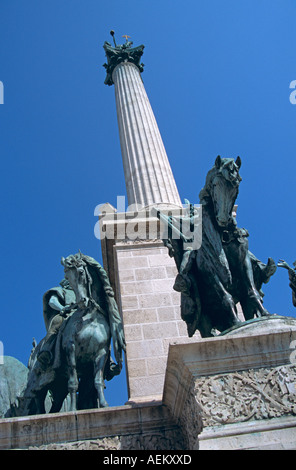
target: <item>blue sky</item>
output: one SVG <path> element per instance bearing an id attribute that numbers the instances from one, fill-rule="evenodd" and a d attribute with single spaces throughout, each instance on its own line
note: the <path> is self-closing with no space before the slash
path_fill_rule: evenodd
<path id="1" fill-rule="evenodd" d="M 58 285 L 63 276 L 60 258 L 80 250 L 101 262 L 100 242 L 94 237 L 94 209 L 98 204 L 109 202 L 115 206 L 117 195 L 126 195 L 116 117 L 114 89 L 104 85 L 105 76 L 103 42 L 112 40 L 108 32 L 114 28 L 118 44 L 123 41 L 122 34 L 129 34 L 135 45 L 145 44 L 143 80 L 157 119 L 181 197 L 198 204 L 198 194 L 217 155 L 232 157 L 242 156 L 242 180 L 238 201 L 238 225 L 250 230 L 249 249 L 265 262 L 270 255 L 276 260 L 283 258 L 292 263 L 296 258 L 295 225 L 295 140 L 296 106 L 289 101 L 289 83 L 296 78 L 295 45 L 296 2 L 292 0 L 131 0 L 106 2 L 101 0 L 0 0 L 0 80 L 4 85 L 4 104 L 0 106 L 1 202 L 1 238 L 2 254 L 0 338 L 4 345 L 4 352 L 27 364 L 33 336 L 39 341 L 45 334 L 42 313 L 42 295 L 48 288 Z M 270 312 L 296 317 L 286 271 L 280 269 L 264 288 L 266 306 Z M 121 405 L 128 399 L 123 375 L 107 384 L 106 398 L 111 405 Z"/>

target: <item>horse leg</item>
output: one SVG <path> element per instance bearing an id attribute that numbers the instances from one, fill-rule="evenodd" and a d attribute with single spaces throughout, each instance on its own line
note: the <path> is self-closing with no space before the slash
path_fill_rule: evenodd
<path id="1" fill-rule="evenodd" d="M 76 368 L 75 346 L 72 340 L 68 345 L 66 349 L 67 362 L 68 368 L 68 391 L 70 395 L 70 411 L 76 411 L 77 407 L 77 396 L 78 384 L 79 386 Z"/>
<path id="2" fill-rule="evenodd" d="M 52 395 L 53 396 L 52 403 L 49 413 L 56 413 L 60 411 L 62 407 L 64 401 L 67 395 L 68 391 L 67 385 L 67 381 L 64 381 L 66 382 L 61 384 L 59 381 L 59 386 L 58 386 L 53 389 L 51 389 Z"/>
<path id="3" fill-rule="evenodd" d="M 229 244 L 225 249 L 232 273 L 239 281 L 240 288 L 239 289 L 239 298 L 244 314 L 245 320 L 251 319 L 255 316 L 267 315 L 269 314 L 263 306 L 261 297 L 255 285 L 252 263 L 248 249 L 248 243 L 245 238 L 244 243 L 238 243 L 234 242 Z"/>
<path id="4" fill-rule="evenodd" d="M 45 402 L 46 392 L 43 396 L 43 394 L 40 396 L 36 396 L 35 400 L 36 408 L 36 414 L 44 414 L 46 413 L 45 406 Z"/>
<path id="5" fill-rule="evenodd" d="M 53 401 L 51 407 L 49 411 L 49 413 L 58 413 L 60 411 L 63 404 L 63 402 L 65 398 L 65 396 L 60 396 L 56 397 L 56 395 L 53 399 Z"/>
<path id="6" fill-rule="evenodd" d="M 204 312 L 198 324 L 198 329 L 200 333 L 202 338 L 214 336 L 213 335 L 212 333 L 213 325 L 208 315 L 204 314 L 206 313 Z"/>
<path id="7" fill-rule="evenodd" d="M 220 294 L 222 298 L 222 306 L 223 310 L 225 313 L 225 315 L 222 321 L 223 322 L 221 326 L 222 326 L 223 330 L 225 330 L 234 326 L 240 323 L 239 319 L 238 319 L 236 306 L 232 296 L 225 288 L 221 282 L 217 279 L 216 278 L 217 284 L 217 289 L 221 290 L 220 291 Z"/>
<path id="8" fill-rule="evenodd" d="M 244 315 L 246 320 L 252 319 L 255 316 L 259 317 L 269 315 L 269 313 L 263 306 L 262 300 L 260 295 L 255 286 L 253 271 L 252 265 L 250 257 L 247 252 L 243 266 L 245 268 L 243 271 L 243 281 L 245 285 L 246 291 L 246 296 L 242 300 L 241 304 L 243 309 Z"/>
<path id="9" fill-rule="evenodd" d="M 97 392 L 97 400 L 98 408 L 103 407 L 108 407 L 108 404 L 105 398 L 104 393 L 104 387 L 105 389 L 104 380 L 104 372 L 106 361 L 108 357 L 109 349 L 106 347 L 101 350 L 99 355 L 96 357 L 94 367 L 94 385 Z"/>

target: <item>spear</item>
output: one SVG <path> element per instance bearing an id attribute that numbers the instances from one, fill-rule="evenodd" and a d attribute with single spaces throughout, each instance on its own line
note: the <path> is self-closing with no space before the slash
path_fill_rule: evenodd
<path id="1" fill-rule="evenodd" d="M 115 39 L 115 32 L 112 30 L 111 29 L 110 34 L 113 38 L 113 41 L 116 48 L 117 46 Z"/>

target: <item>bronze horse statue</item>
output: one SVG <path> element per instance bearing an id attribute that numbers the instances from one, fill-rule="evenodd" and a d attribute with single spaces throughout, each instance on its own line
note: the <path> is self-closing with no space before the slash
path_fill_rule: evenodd
<path id="1" fill-rule="evenodd" d="M 62 259 L 65 275 L 76 295 L 76 304 L 71 315 L 63 321 L 57 335 L 53 363 L 46 366 L 38 359 L 43 345 L 44 339 L 34 348 L 29 361 L 29 373 L 27 386 L 19 400 L 19 406 L 13 411 L 16 416 L 45 413 L 45 398 L 49 391 L 53 402 L 49 412 L 59 412 L 66 397 L 70 397 L 70 410 L 82 409 L 108 406 L 104 394 L 104 379 L 109 380 L 120 373 L 122 366 L 122 351 L 125 351 L 125 342 L 122 322 L 115 299 L 114 294 L 105 271 L 94 259 L 79 252 Z M 117 364 L 111 359 L 111 337 L 113 342 L 114 353 Z"/>
<path id="2" fill-rule="evenodd" d="M 263 305 L 261 287 L 263 282 L 267 282 L 276 269 L 274 261 L 269 257 L 267 265 L 259 261 L 248 249 L 247 230 L 238 228 L 233 212 L 234 206 L 238 193 L 241 179 L 239 172 L 241 161 L 240 156 L 235 160 L 231 158 L 222 158 L 218 156 L 212 169 L 208 172 L 205 185 L 200 194 L 200 202 L 202 206 L 202 241 L 200 249 L 184 250 L 183 240 L 170 238 L 164 241 L 170 251 L 170 255 L 174 257 L 179 272 L 175 282 L 174 289 L 181 292 L 181 317 L 187 323 L 188 335 L 192 336 L 196 330 L 200 331 L 202 337 L 213 336 L 214 329 L 222 332 L 239 324 L 238 314 L 236 304 L 240 303 L 246 320 L 261 316 L 270 315 Z"/>

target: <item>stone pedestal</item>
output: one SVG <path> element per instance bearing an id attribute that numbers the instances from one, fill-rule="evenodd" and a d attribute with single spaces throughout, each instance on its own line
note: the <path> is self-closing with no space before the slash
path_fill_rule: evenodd
<path id="1" fill-rule="evenodd" d="M 185 405 L 195 416 L 199 409 L 202 415 L 203 430 L 199 437 L 199 448 L 206 450 L 241 449 L 296 449 L 296 373 L 295 348 L 296 332 L 296 319 L 285 317 L 271 316 L 271 317 L 248 322 L 242 327 L 233 329 L 226 334 L 215 338 L 203 339 L 187 344 L 170 345 L 163 397 L 163 403 L 168 405 L 173 416 L 178 416 Z M 192 438 L 194 438 L 194 421 L 188 420 L 188 427 L 192 426 Z"/>
<path id="2" fill-rule="evenodd" d="M 18 449 L 35 450 L 123 450 L 127 451 L 134 450 L 182 450 L 187 448 L 187 438 L 181 426 L 173 420 L 168 409 L 160 403 L 149 404 L 142 406 L 126 406 L 61 413 L 30 416 L 19 418 L 12 418 L 0 419 L 0 450 Z"/>
<path id="3" fill-rule="evenodd" d="M 126 355 L 126 365 L 129 402 L 136 402 L 158 400 L 162 398 L 169 343 L 184 343 L 192 341 L 188 336 L 185 322 L 180 319 L 180 294 L 174 290 L 173 286 L 177 272 L 174 260 L 169 257 L 167 249 L 159 238 L 159 220 L 151 217 L 137 217 L 138 224 L 143 224 L 142 239 L 131 241 L 125 236 L 129 222 L 128 214 L 117 214 L 113 212 L 101 219 L 101 229 L 106 235 L 102 241 L 103 264 L 109 276 L 122 315 L 127 346 Z M 149 238 L 149 226 L 151 235 L 151 227 L 154 227 L 153 233 L 154 239 Z M 195 339 L 200 336 L 196 332 Z"/>

